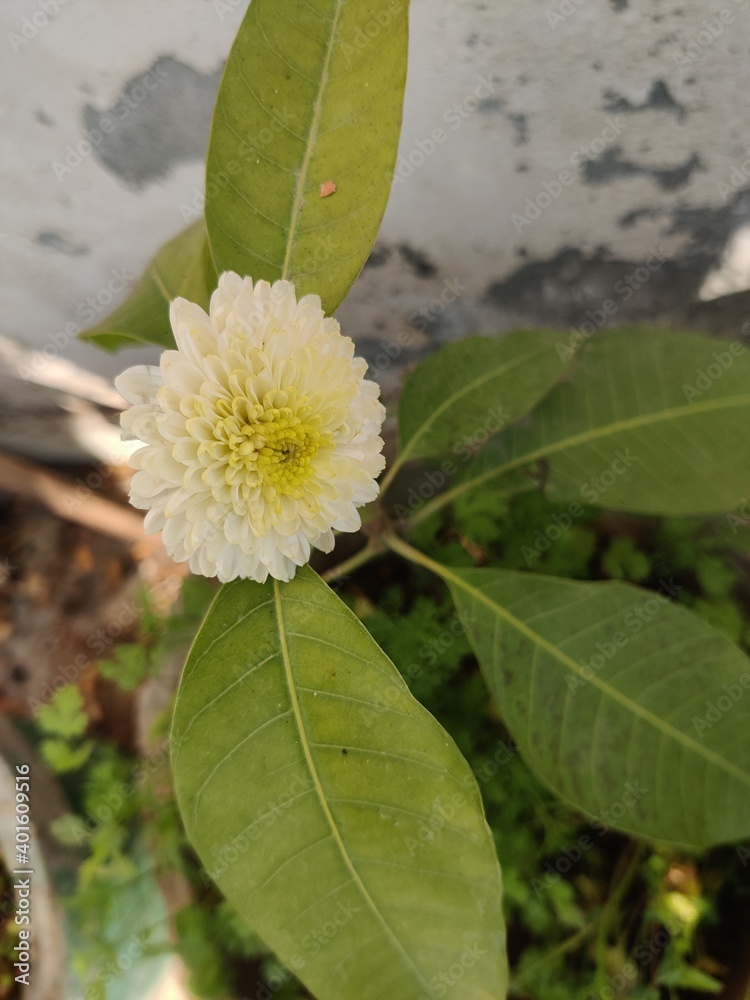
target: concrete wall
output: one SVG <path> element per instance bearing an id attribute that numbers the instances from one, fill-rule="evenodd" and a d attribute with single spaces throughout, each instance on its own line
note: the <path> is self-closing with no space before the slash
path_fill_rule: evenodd
<path id="1" fill-rule="evenodd" d="M 435 344 L 473 331 L 493 332 L 535 322 L 567 328 L 639 318 L 738 334 L 750 285 L 750 82 L 750 3 L 742 0 L 538 0 L 413 0 L 410 72 L 398 173 L 376 251 L 339 314 L 389 388 L 396 384 L 401 367 Z M 131 350 L 112 358 L 70 336 L 115 305 L 162 242 L 178 231 L 200 205 L 204 154 L 214 96 L 223 63 L 247 3 L 225 0 L 4 0 L 0 14 L 2 220 L 0 224 L 0 327 L 6 376 L 0 391 L 24 409 L 7 377 L 19 363 L 14 344 L 33 352 L 42 349 L 106 379 L 145 353 Z M 110 134 L 96 133 L 104 114 L 117 121 Z M 66 379 L 52 363 L 40 380 Z M 394 365 L 379 344 L 389 343 Z"/>

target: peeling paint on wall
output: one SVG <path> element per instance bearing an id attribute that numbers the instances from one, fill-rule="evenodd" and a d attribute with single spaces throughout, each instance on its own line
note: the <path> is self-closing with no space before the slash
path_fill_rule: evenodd
<path id="1" fill-rule="evenodd" d="M 584 322 L 619 281 L 648 264 L 651 248 L 664 246 L 666 260 L 628 300 L 614 292 L 618 319 L 646 318 L 676 325 L 734 322 L 750 276 L 750 264 L 736 246 L 750 219 L 749 103 L 739 98 L 750 89 L 750 66 L 741 43 L 750 31 L 750 10 L 727 0 L 733 19 L 709 32 L 704 0 L 663 0 L 652 6 L 620 0 L 534 0 L 516 5 L 470 0 L 412 0 L 411 60 L 400 155 L 413 169 L 394 186 L 379 241 L 338 316 L 369 358 L 389 357 L 382 344 L 398 341 L 397 358 L 377 367 L 378 378 L 394 387 L 404 366 L 438 343 L 475 331 L 492 334 L 535 321 L 564 327 Z M 200 203 L 209 121 L 221 68 L 247 5 L 243 0 L 221 16 L 208 0 L 180 0 L 179 7 L 136 0 L 74 0 L 38 36 L 0 61 L 8 82 L 0 165 L 10 196 L 4 209 L 0 264 L 3 275 L 3 333 L 38 349 L 79 317 L 81 305 L 107 285 L 114 268 L 137 275 L 157 248 L 184 225 L 180 205 Z M 113 359 L 72 339 L 64 355 L 107 376 L 148 354 L 137 350 Z M 0 40 L 22 21 L 28 0 L 4 0 L 0 12 Z M 407 158 L 434 128 L 443 128 L 448 139 L 415 166 Z M 707 289 L 735 288 L 727 302 L 700 302 Z M 730 287 L 711 278 L 730 258 L 736 271 Z M 75 152 L 96 129 L 102 136 L 86 156 Z M 454 130 L 445 118 L 461 108 Z"/>
<path id="2" fill-rule="evenodd" d="M 72 256 L 80 256 L 88 254 L 91 251 L 89 247 L 76 243 L 62 234 L 51 231 L 46 231 L 38 234 L 34 239 L 37 244 L 54 252 L 65 254 Z"/>
<path id="3" fill-rule="evenodd" d="M 605 100 L 603 106 L 605 111 L 617 113 L 632 114 L 645 111 L 663 110 L 673 113 L 678 120 L 682 120 L 686 116 L 687 111 L 684 105 L 676 101 L 664 80 L 659 79 L 654 81 L 646 98 L 638 105 L 616 90 L 607 88 L 604 92 Z"/>
<path id="4" fill-rule="evenodd" d="M 652 179 L 659 188 L 666 191 L 671 191 L 682 187 L 688 183 L 694 171 L 704 169 L 698 152 L 691 154 L 684 163 L 671 167 L 653 167 L 625 158 L 621 146 L 615 146 L 605 151 L 600 158 L 586 161 L 582 166 L 582 177 L 586 184 L 611 184 L 623 178 L 641 175 Z"/>
<path id="5" fill-rule="evenodd" d="M 98 109 L 89 104 L 84 105 L 82 116 L 86 133 L 100 132 L 103 140 L 95 147 L 94 154 L 105 167 L 128 184 L 141 188 L 157 179 L 167 176 L 178 163 L 188 160 L 201 160 L 205 154 L 213 109 L 223 67 L 223 63 L 215 72 L 204 74 L 173 57 L 161 57 L 152 64 L 146 72 L 130 78 L 114 103 L 105 109 Z"/>

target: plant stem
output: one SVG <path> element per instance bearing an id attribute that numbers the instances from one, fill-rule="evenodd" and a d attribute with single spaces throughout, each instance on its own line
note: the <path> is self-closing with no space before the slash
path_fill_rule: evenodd
<path id="1" fill-rule="evenodd" d="M 586 926 L 553 948 L 532 965 L 523 970 L 513 982 L 513 986 L 517 988 L 531 974 L 539 968 L 577 948 L 592 933 L 600 917 L 597 917 Z"/>
<path id="2" fill-rule="evenodd" d="M 613 877 L 613 884 L 609 895 L 601 911 L 595 945 L 595 959 L 596 963 L 595 986 L 597 992 L 601 992 L 606 984 L 606 951 L 608 935 L 612 914 L 618 910 L 621 902 L 640 866 L 644 851 L 643 845 L 639 843 L 631 843 L 621 857 L 624 861 L 618 866 Z"/>
<path id="3" fill-rule="evenodd" d="M 323 573 L 321 577 L 324 582 L 329 583 L 349 574 L 353 572 L 380 554 L 382 554 L 382 547 L 376 543 L 370 542 L 352 556 Z"/>
<path id="4" fill-rule="evenodd" d="M 379 496 L 384 497 L 388 489 L 392 483 L 403 464 L 404 459 L 401 455 L 397 455 L 394 461 L 388 470 L 380 485 Z"/>
<path id="5" fill-rule="evenodd" d="M 406 524 L 411 528 L 416 526 L 447 505 L 466 491 L 466 487 L 460 484 L 440 494 L 439 494 L 429 501 L 414 514 L 406 520 Z"/>
<path id="6" fill-rule="evenodd" d="M 451 575 L 448 567 L 443 566 L 410 545 L 397 535 L 390 531 L 386 531 L 381 537 L 382 543 L 393 552 L 402 556 L 411 562 L 429 570 L 445 580 Z"/>
<path id="7" fill-rule="evenodd" d="M 321 575 L 323 580 L 328 583 L 347 575 L 383 553 L 385 547 L 403 556 L 412 562 L 422 565 L 444 579 L 448 568 L 442 566 L 414 548 L 389 530 L 378 536 L 374 535 L 368 543 L 354 555 L 328 570 Z"/>
<path id="8" fill-rule="evenodd" d="M 639 867 L 643 852 L 642 844 L 633 844 L 630 849 L 630 854 L 622 874 L 618 876 L 610 895 L 605 904 L 589 924 L 553 948 L 539 960 L 525 969 L 514 981 L 513 985 L 517 987 L 521 984 L 537 969 L 574 950 L 596 929 L 597 939 L 595 947 L 597 958 L 597 965 L 606 943 L 606 936 L 612 912 L 617 908 Z M 599 968 L 597 968 L 597 980 L 599 977 Z M 600 985 L 596 991 L 602 991 Z"/>

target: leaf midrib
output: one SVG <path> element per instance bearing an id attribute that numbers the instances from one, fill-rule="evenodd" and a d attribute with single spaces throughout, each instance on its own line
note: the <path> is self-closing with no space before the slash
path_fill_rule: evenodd
<path id="1" fill-rule="evenodd" d="M 444 504 L 472 488 L 538 459 L 545 458 L 565 450 L 610 435 L 642 426 L 646 426 L 698 411 L 707 412 L 739 406 L 747 406 L 750 401 L 749 396 L 733 396 L 719 401 L 685 405 L 667 410 L 654 412 L 603 425 L 540 447 L 516 457 L 503 464 L 456 485 L 453 489 L 440 496 Z"/>
<path id="2" fill-rule="evenodd" d="M 750 788 L 750 776 L 727 760 L 704 746 L 638 704 L 594 674 L 587 681 L 607 696 L 661 732 L 731 775 Z M 557 647 L 467 581 L 454 573 L 447 567 L 440 565 L 441 575 L 446 581 L 451 580 L 477 600 L 483 603 L 536 645 L 543 649 L 576 676 L 580 676 L 578 664 Z"/>
<path id="3" fill-rule="evenodd" d="M 444 400 L 417 429 L 406 446 L 402 450 L 398 461 L 402 463 L 412 455 L 416 443 L 427 434 L 437 420 L 441 416 L 459 399 L 469 394 L 475 389 L 487 382 L 504 374 L 541 352 L 543 348 L 538 345 L 533 349 L 515 357 L 509 362 L 504 363 L 464 385 Z"/>
<path id="4" fill-rule="evenodd" d="M 167 303 L 171 303 L 173 297 L 170 292 L 156 265 L 155 261 L 152 261 L 147 271 L 147 273 L 152 279 L 158 290 Z"/>
<path id="5" fill-rule="evenodd" d="M 287 239 L 286 250 L 281 272 L 281 279 L 289 279 L 291 262 L 297 230 L 301 216 L 308 173 L 313 158 L 323 112 L 323 97 L 329 81 L 331 65 L 336 38 L 345 0 L 337 0 L 333 16 L 316 97 L 313 106 L 313 111 L 302 163 L 296 184 Z"/>
<path id="6" fill-rule="evenodd" d="M 406 965 L 416 977 L 420 985 L 427 991 L 428 983 L 418 968 L 392 930 L 364 884 L 350 856 L 329 806 L 315 762 L 302 715 L 293 674 L 291 660 L 287 642 L 280 583 L 275 579 L 273 583 L 278 632 L 283 664 L 293 713 L 307 765 L 318 800 L 344 864 L 363 899 L 388 938 L 392 943 L 396 952 L 400 953 Z"/>

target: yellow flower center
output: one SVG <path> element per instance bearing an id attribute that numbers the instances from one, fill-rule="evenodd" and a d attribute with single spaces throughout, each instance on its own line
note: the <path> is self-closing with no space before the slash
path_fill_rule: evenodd
<path id="1" fill-rule="evenodd" d="M 284 495 L 299 499 L 310 486 L 309 482 L 313 460 L 321 448 L 332 441 L 332 434 L 318 430 L 319 421 L 301 399 L 294 408 L 288 406 L 269 405 L 269 400 L 264 400 L 264 405 L 236 399 L 231 403 L 221 400 L 215 409 L 219 418 L 214 427 L 214 439 L 221 444 L 226 467 L 225 478 L 228 485 L 261 486 L 269 499 Z"/>

